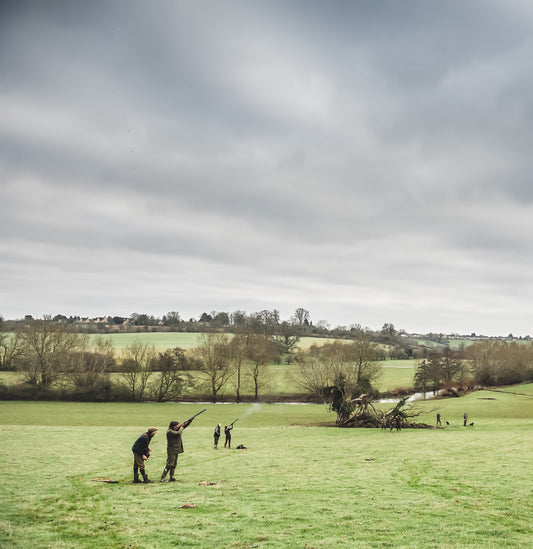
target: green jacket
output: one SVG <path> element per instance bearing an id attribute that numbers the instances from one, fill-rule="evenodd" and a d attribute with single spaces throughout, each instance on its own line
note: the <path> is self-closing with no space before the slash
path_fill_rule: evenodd
<path id="1" fill-rule="evenodd" d="M 175 455 L 175 454 L 179 454 L 184 452 L 183 448 L 182 437 L 181 436 L 184 430 L 185 426 L 180 426 L 179 430 L 168 429 L 166 434 L 167 438 L 167 453 Z"/>

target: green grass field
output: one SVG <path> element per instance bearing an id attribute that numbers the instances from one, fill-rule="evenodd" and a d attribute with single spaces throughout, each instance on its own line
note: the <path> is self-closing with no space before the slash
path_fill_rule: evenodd
<path id="1" fill-rule="evenodd" d="M 117 351 L 120 351 L 136 342 L 146 343 L 155 347 L 156 350 L 163 351 L 170 348 L 179 347 L 186 349 L 195 348 L 198 344 L 202 334 L 198 333 L 172 332 L 139 332 L 137 333 L 125 333 L 107 334 L 102 337 L 110 340 Z M 334 341 L 333 339 L 302 337 L 299 343 L 300 348 L 305 349 L 314 344 L 321 345 L 328 342 Z M 95 335 L 89 335 L 92 340 L 101 336 Z"/>
<path id="2" fill-rule="evenodd" d="M 3 474 L 3 495 L 0 510 L 0 546 L 8 548 L 163 548 L 170 547 L 225 548 L 436 547 L 440 548 L 497 547 L 530 547 L 533 536 L 533 485 L 530 472 L 533 447 L 533 385 L 521 385 L 503 392 L 478 391 L 461 398 L 422 402 L 416 405 L 429 413 L 420 418 L 432 424 L 437 407 L 450 426 L 440 429 L 392 432 L 370 429 L 339 429 L 331 427 L 334 418 L 323 405 L 235 404 L 88 404 L 37 402 L 0 402 L 0 452 Z M 185 453 L 178 459 L 178 483 L 131 484 L 131 444 L 146 427 L 154 425 L 161 429 L 152 442 L 153 454 L 146 467 L 150 477 L 157 480 L 165 463 L 165 428 L 171 419 L 183 420 L 205 406 L 207 410 L 184 433 Z M 233 446 L 244 443 L 248 450 L 212 450 L 212 431 L 217 422 L 227 423 L 239 416 L 233 432 Z M 462 413 L 467 411 L 474 427 L 462 427 Z M 108 484 L 90 480 L 109 476 L 120 483 Z M 197 507 L 179 508 L 187 502 Z M 213 482 L 210 486 L 199 485 L 203 481 Z"/>
<path id="3" fill-rule="evenodd" d="M 180 347 L 184 349 L 188 349 L 196 347 L 202 334 L 198 333 L 172 332 L 140 332 L 138 333 L 126 333 L 108 334 L 101 336 L 103 337 L 110 340 L 115 350 L 119 352 L 137 342 L 145 343 L 152 346 L 158 351 L 163 351 L 170 348 Z M 100 336 L 94 335 L 90 335 L 91 341 Z"/>
<path id="4" fill-rule="evenodd" d="M 533 384 L 522 384 L 513 386 L 505 387 L 501 387 L 494 390 L 500 392 L 505 392 L 519 394 L 524 394 L 533 395 Z"/>

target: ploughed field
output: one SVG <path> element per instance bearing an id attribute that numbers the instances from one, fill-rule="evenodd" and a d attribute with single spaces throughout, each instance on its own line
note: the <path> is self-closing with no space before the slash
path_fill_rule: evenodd
<path id="1" fill-rule="evenodd" d="M 0 402 L 0 456 L 3 468 L 3 494 L 0 509 L 0 547 L 123 547 L 150 548 L 175 547 L 318 547 L 529 547 L 533 536 L 533 482 L 531 478 L 531 456 L 533 452 L 533 385 L 522 385 L 500 391 L 477 391 L 460 398 L 415 403 L 426 412 L 419 420 L 434 424 L 437 410 L 442 416 L 444 428 L 395 431 L 372 429 L 340 429 L 333 427 L 334 416 L 322 405 L 259 404 L 203 404 L 15 402 Z M 184 433 L 185 453 L 178 458 L 177 483 L 158 483 L 166 455 L 165 430 L 170 420 L 183 421 L 204 407 L 208 408 Z M 132 456 L 130 448 L 137 436 L 150 425 L 160 429 L 152 442 L 152 455 L 146 469 L 155 484 L 132 484 Z M 236 419 L 231 449 L 212 448 L 212 435 L 216 423 L 226 424 Z M 462 416 L 466 411 L 473 426 L 463 427 Z M 108 477 L 119 482 L 112 484 L 91 479 Z M 248 449 L 235 449 L 241 443 Z"/>

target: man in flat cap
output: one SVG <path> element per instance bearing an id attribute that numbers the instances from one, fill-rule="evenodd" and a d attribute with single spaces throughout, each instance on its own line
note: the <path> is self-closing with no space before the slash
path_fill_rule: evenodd
<path id="1" fill-rule="evenodd" d="M 132 447 L 132 451 L 134 456 L 134 464 L 133 468 L 134 474 L 134 483 L 153 483 L 149 479 L 145 471 L 145 463 L 150 456 L 151 450 L 149 446 L 151 440 L 157 431 L 156 427 L 151 427 L 137 439 Z M 140 480 L 139 475 L 139 471 L 143 477 L 143 481 Z"/>

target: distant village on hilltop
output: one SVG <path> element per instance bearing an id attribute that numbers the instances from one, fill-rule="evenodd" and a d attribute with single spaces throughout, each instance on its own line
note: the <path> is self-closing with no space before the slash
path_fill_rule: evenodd
<path id="1" fill-rule="evenodd" d="M 198 332 L 214 330 L 231 332 L 251 319 L 262 321 L 275 325 L 288 324 L 293 327 L 297 327 L 300 335 L 311 337 L 347 337 L 361 326 L 357 324 L 331 327 L 326 321 L 320 321 L 315 325 L 311 322 L 308 311 L 299 308 L 289 321 L 280 321 L 278 311 L 263 311 L 248 315 L 242 311 L 232 313 L 220 312 L 202 313 L 199 318 L 182 319 L 178 312 L 171 312 L 161 318 L 151 315 L 134 313 L 128 317 L 116 316 L 91 317 L 56 315 L 49 318 L 54 321 L 68 324 L 81 332 L 92 333 L 107 333 L 166 332 L 173 331 L 180 332 Z M 453 333 L 419 333 L 396 330 L 392 324 L 385 323 L 381 332 L 389 330 L 394 336 L 412 340 L 421 339 L 444 343 L 451 341 L 522 341 L 531 341 L 530 335 L 516 337 L 511 333 L 506 335 L 490 336 L 474 333 L 465 334 Z M 35 319 L 32 315 L 25 315 L 23 319 L 4 319 L 5 328 L 9 330 Z"/>

